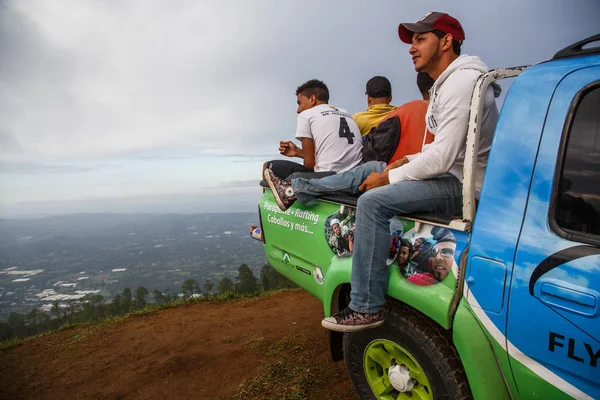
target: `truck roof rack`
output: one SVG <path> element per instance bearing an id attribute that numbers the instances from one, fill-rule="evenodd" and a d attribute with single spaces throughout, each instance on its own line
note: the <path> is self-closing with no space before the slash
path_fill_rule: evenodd
<path id="1" fill-rule="evenodd" d="M 558 59 L 581 56 L 593 54 L 600 54 L 600 45 L 587 48 L 584 49 L 583 47 L 591 43 L 596 42 L 600 42 L 600 34 L 597 34 L 568 46 L 559 51 L 554 55 L 553 59 Z"/>

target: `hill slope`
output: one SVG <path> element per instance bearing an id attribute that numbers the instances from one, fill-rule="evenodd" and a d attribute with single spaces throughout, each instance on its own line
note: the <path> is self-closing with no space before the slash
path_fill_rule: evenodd
<path id="1" fill-rule="evenodd" d="M 329 355 L 327 333 L 319 324 L 323 314 L 321 303 L 303 290 L 291 290 L 255 298 L 224 302 L 202 303 L 163 310 L 149 315 L 132 317 L 115 324 L 76 328 L 27 341 L 22 345 L 0 353 L 0 399 L 307 399 L 356 399 L 343 363 L 333 363 Z"/>

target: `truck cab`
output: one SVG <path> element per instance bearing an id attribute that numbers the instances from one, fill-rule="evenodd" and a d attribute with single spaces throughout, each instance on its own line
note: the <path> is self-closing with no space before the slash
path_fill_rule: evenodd
<path id="1" fill-rule="evenodd" d="M 462 216 L 419 214 L 394 217 L 390 222 L 389 286 L 386 322 L 381 327 L 353 333 L 329 332 L 331 353 L 335 361 L 344 359 L 350 376 L 361 399 L 451 399 L 462 398 L 489 399 L 600 399 L 600 48 L 589 46 L 600 41 L 600 34 L 562 49 L 550 60 L 532 66 L 493 70 L 479 78 L 473 94 L 465 155 Z M 265 251 L 270 265 L 322 301 L 325 317 L 337 313 L 349 303 L 352 248 L 356 198 L 329 196 L 281 212 L 267 186 L 258 204 Z M 504 101 L 491 148 L 480 198 L 475 200 L 474 180 L 482 95 L 494 80 L 517 76 Z"/>

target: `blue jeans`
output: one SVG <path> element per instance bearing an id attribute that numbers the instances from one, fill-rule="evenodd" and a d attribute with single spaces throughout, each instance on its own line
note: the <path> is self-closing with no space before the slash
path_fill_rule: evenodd
<path id="1" fill-rule="evenodd" d="M 390 235 L 389 230 L 389 221 L 393 216 L 417 212 L 434 212 L 449 215 L 453 215 L 461 211 L 462 205 L 462 185 L 455 176 L 449 174 L 445 174 L 437 178 L 420 181 L 407 181 L 388 185 L 370 190 L 363 194 L 358 200 L 356 214 L 356 225 L 354 239 L 354 249 L 352 262 L 351 291 L 350 309 L 361 312 L 378 312 L 384 307 L 388 284 L 388 269 L 386 262 L 389 252 Z"/>
<path id="2" fill-rule="evenodd" d="M 319 196 L 334 193 L 350 195 L 357 195 L 359 192 L 359 187 L 366 178 L 373 172 L 382 172 L 386 167 L 386 163 L 377 161 L 371 161 L 355 167 L 350 170 L 344 172 L 318 179 L 310 179 L 302 177 L 291 179 L 291 183 L 294 190 L 294 195 L 300 203 L 305 204 Z"/>

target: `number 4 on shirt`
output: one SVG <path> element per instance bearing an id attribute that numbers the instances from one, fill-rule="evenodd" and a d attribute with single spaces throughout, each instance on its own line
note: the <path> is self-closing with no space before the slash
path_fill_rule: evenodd
<path id="1" fill-rule="evenodd" d="M 345 138 L 348 140 L 348 144 L 353 144 L 354 140 L 354 135 L 351 131 L 349 126 L 345 118 L 340 116 L 340 120 L 339 135 L 341 138 Z"/>

